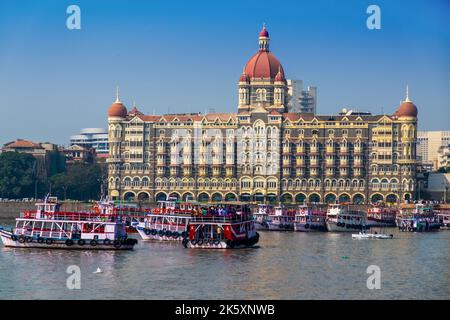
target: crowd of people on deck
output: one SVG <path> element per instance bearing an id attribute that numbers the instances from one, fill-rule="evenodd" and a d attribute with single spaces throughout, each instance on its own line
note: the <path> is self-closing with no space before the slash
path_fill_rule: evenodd
<path id="1" fill-rule="evenodd" d="M 237 214 L 238 212 L 234 206 L 228 205 L 213 205 L 209 206 L 205 206 L 195 207 L 193 211 L 193 213 L 194 217 L 211 216 L 233 216 Z M 241 212 L 238 213 L 242 214 L 246 214 L 250 212 L 250 210 L 247 206 L 243 206 Z"/>

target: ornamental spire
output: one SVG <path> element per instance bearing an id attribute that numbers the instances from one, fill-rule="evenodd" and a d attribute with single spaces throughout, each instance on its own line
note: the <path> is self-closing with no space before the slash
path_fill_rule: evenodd
<path id="1" fill-rule="evenodd" d="M 411 102 L 411 100 L 409 98 L 409 87 L 410 86 L 406 85 L 406 97 L 405 102 Z"/>
<path id="2" fill-rule="evenodd" d="M 116 98 L 115 103 L 121 103 L 119 96 L 119 86 L 117 86 L 116 89 Z"/>

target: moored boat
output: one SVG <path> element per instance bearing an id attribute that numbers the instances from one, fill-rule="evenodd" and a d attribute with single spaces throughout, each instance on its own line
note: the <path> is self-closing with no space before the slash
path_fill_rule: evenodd
<path id="1" fill-rule="evenodd" d="M 274 208 L 273 213 L 270 213 L 267 218 L 267 222 L 268 230 L 273 231 L 293 231 L 294 229 L 295 212 L 293 209 L 289 209 L 282 205 L 281 205 Z"/>
<path id="2" fill-rule="evenodd" d="M 365 212 L 359 210 L 355 210 L 351 209 L 349 205 L 334 204 L 330 204 L 327 209 L 326 226 L 328 231 L 333 232 L 351 232 L 355 230 L 364 230 L 369 228 L 365 223 Z"/>
<path id="3" fill-rule="evenodd" d="M 396 224 L 400 231 L 417 232 L 421 232 L 436 231 L 440 229 L 440 223 L 438 217 L 436 213 L 431 206 L 420 203 L 416 204 L 405 204 L 401 206 L 396 218 Z"/>
<path id="4" fill-rule="evenodd" d="M 254 218 L 249 207 L 244 203 L 235 202 L 231 203 L 223 203 L 212 206 L 215 207 L 219 206 L 224 209 L 211 214 L 195 215 L 188 224 L 188 235 L 183 240 L 183 244 L 185 248 L 196 249 L 230 249 L 250 247 L 255 245 L 259 240 L 259 234 L 256 232 Z"/>
<path id="5" fill-rule="evenodd" d="M 269 214 L 271 214 L 272 213 L 274 209 L 273 205 L 265 204 L 258 204 L 256 212 L 253 213 L 254 218 L 255 222 L 255 226 L 256 230 L 267 230 L 268 226 L 267 222 Z"/>
<path id="6" fill-rule="evenodd" d="M 294 227 L 294 231 L 306 232 L 323 231 L 327 231 L 325 222 L 326 218 L 326 212 L 322 210 L 317 207 L 310 207 L 307 205 L 299 205 L 297 213 L 295 214 Z"/>
<path id="7" fill-rule="evenodd" d="M 117 214 L 112 203 L 108 202 L 103 202 L 99 204 L 99 211 L 81 212 L 68 212 L 60 211 L 60 204 L 55 197 L 46 197 L 45 201 L 36 203 L 37 210 L 22 212 L 16 220 L 15 228 L 9 231 L 5 229 L 0 229 L 0 237 L 3 243 L 7 247 L 31 248 L 66 249 L 101 250 L 130 250 L 137 243 L 136 239 L 128 238 L 125 228 L 125 220 L 123 216 Z"/>
<path id="8" fill-rule="evenodd" d="M 175 199 L 169 199 L 165 201 L 159 201 L 157 207 L 147 214 L 143 221 L 139 222 L 136 227 L 139 234 L 143 240 L 176 241 L 181 241 L 187 234 L 187 227 L 190 221 L 193 216 L 200 213 L 201 209 L 198 203 L 192 202 L 180 202 Z"/>
<path id="9" fill-rule="evenodd" d="M 392 207 L 387 207 L 382 204 L 377 204 L 367 209 L 367 219 L 366 224 L 371 227 L 396 227 L 396 217 L 398 210 Z"/>
<path id="10" fill-rule="evenodd" d="M 436 213 L 437 213 L 438 220 L 440 224 L 440 229 L 443 230 L 450 230 L 450 205 L 448 204 L 440 204 L 437 209 Z"/>
<path id="11" fill-rule="evenodd" d="M 438 216 L 438 220 L 440 225 L 440 229 L 445 230 L 450 230 L 450 213 L 438 213 L 437 216 Z"/>

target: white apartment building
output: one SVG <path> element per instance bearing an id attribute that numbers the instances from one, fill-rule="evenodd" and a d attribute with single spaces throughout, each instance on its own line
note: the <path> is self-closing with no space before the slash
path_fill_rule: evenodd
<path id="1" fill-rule="evenodd" d="M 439 161 L 439 148 L 447 146 L 450 144 L 450 131 L 418 131 L 417 140 L 417 154 L 419 162 L 425 165 L 432 165 L 433 170 L 437 170 L 440 166 Z"/>

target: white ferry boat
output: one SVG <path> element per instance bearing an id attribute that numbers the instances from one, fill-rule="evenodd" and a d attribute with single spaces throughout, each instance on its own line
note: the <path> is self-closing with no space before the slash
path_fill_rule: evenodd
<path id="1" fill-rule="evenodd" d="M 274 207 L 274 211 L 268 215 L 267 222 L 268 230 L 273 231 L 293 231 L 294 229 L 295 211 L 287 208 L 283 206 Z"/>
<path id="2" fill-rule="evenodd" d="M 137 243 L 136 239 L 128 238 L 125 228 L 125 218 L 115 212 L 114 205 L 110 202 L 103 202 L 98 205 L 98 211 L 86 212 L 66 212 L 60 211 L 60 205 L 55 197 L 46 197 L 45 201 L 36 203 L 37 210 L 22 212 L 19 218 L 16 218 L 16 224 L 14 229 L 9 231 L 3 228 L 0 229 L 0 237 L 5 247 L 33 248 L 66 249 L 101 250 L 130 250 Z"/>
<path id="3" fill-rule="evenodd" d="M 256 230 L 267 230 L 268 226 L 267 222 L 269 214 L 271 214 L 272 213 L 274 209 L 273 205 L 263 204 L 258 204 L 257 209 L 257 211 L 253 213 L 253 214 L 255 221 L 255 226 Z"/>
<path id="4" fill-rule="evenodd" d="M 351 210 L 348 205 L 334 204 L 330 204 L 328 207 L 326 217 L 326 226 L 328 231 L 333 232 L 352 232 L 355 230 L 364 230 L 369 228 L 365 222 L 365 214 L 363 211 L 355 210 Z"/>
<path id="5" fill-rule="evenodd" d="M 327 231 L 325 222 L 326 218 L 326 211 L 321 210 L 317 207 L 310 207 L 307 205 L 299 205 L 297 213 L 295 214 L 294 227 L 294 231 L 306 232 L 323 231 Z"/>
<path id="6" fill-rule="evenodd" d="M 254 246 L 259 240 L 259 234 L 256 232 L 254 218 L 247 204 L 239 202 L 227 202 L 211 206 L 208 213 L 194 216 L 190 222 L 188 228 L 188 236 L 181 241 L 185 248 L 196 249 L 229 249 L 244 248 Z"/>
<path id="7" fill-rule="evenodd" d="M 193 216 L 201 213 L 201 209 L 199 203 L 189 202 L 180 202 L 175 199 L 169 199 L 166 201 L 159 201 L 157 207 L 147 214 L 143 221 L 137 224 L 136 229 L 143 240 L 176 241 L 180 241 L 187 236 L 187 227 Z"/>
<path id="8" fill-rule="evenodd" d="M 450 212 L 445 212 L 447 213 L 442 212 L 437 214 L 439 223 L 440 223 L 440 229 L 445 230 L 450 230 Z"/>
<path id="9" fill-rule="evenodd" d="M 436 212 L 438 220 L 440 224 L 440 229 L 443 230 L 450 230 L 450 205 L 448 204 L 440 204 L 438 207 Z"/>
<path id="10" fill-rule="evenodd" d="M 408 204 L 402 205 L 396 219 L 396 224 L 400 231 L 417 232 L 421 232 L 436 231 L 440 229 L 440 223 L 437 214 L 434 212 L 433 208 L 424 204 L 419 203 L 414 205 Z"/>

